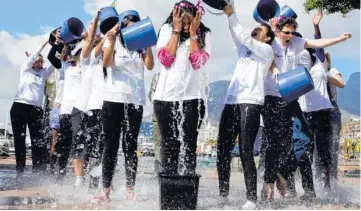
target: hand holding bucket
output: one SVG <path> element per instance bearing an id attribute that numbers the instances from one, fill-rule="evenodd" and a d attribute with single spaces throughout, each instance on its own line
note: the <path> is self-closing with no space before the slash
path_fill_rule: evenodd
<path id="1" fill-rule="evenodd" d="M 107 7 L 102 8 L 99 14 L 99 16 L 100 30 L 102 34 L 106 34 L 106 32 L 113 28 L 119 21 L 119 17 L 118 13 L 114 7 L 109 6 Z"/>
<path id="2" fill-rule="evenodd" d="M 85 31 L 85 27 L 81 20 L 77 19 L 79 18 L 72 17 L 70 18 L 64 22 L 63 26 L 60 29 L 60 36 L 61 38 L 64 43 L 70 43 L 75 40 L 80 39 L 82 39 L 83 32 Z"/>
<path id="3" fill-rule="evenodd" d="M 280 93 L 283 99 L 288 103 L 293 101 L 297 99 L 301 96 L 313 90 L 314 88 L 314 84 L 311 76 L 307 68 L 303 67 L 299 67 L 299 68 L 294 69 L 284 73 L 277 75 L 276 80 L 277 85 Z"/>
<path id="4" fill-rule="evenodd" d="M 223 12 L 224 7 L 228 5 L 232 5 L 233 7 L 233 0 L 202 0 L 205 4 L 212 8 L 217 10 L 221 10 L 221 12 L 214 12 L 210 11 L 207 7 L 207 11 L 210 13 L 214 15 L 221 15 L 225 14 Z"/>
<path id="5" fill-rule="evenodd" d="M 146 18 L 135 23 L 122 29 L 121 30 L 121 35 L 123 38 L 125 46 L 130 50 L 131 50 L 135 51 L 144 49 L 148 47 L 156 45 L 157 41 L 157 36 L 153 25 L 150 18 L 146 16 Z M 124 19 L 125 17 L 129 15 L 134 15 L 139 17 L 138 13 L 135 11 L 125 11 L 119 16 L 120 26 Z"/>
<path id="6" fill-rule="evenodd" d="M 264 24 L 269 24 L 269 22 L 268 20 L 274 17 L 278 17 L 280 14 L 280 8 L 278 3 L 274 0 L 260 0 L 254 10 L 253 15 L 254 19 L 259 23 Z"/>

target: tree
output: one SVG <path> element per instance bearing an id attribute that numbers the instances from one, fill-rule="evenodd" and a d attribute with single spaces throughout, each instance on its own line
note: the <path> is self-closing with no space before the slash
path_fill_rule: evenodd
<path id="1" fill-rule="evenodd" d="M 340 12 L 344 15 L 345 15 L 352 10 L 356 9 L 360 9 L 360 0 L 306 0 L 304 4 L 304 6 L 307 12 L 309 12 L 313 10 L 322 10 L 330 14 L 333 13 Z"/>

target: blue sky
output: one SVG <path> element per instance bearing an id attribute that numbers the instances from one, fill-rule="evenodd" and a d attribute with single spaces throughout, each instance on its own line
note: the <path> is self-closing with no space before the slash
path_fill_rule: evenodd
<path id="1" fill-rule="evenodd" d="M 68 18 L 73 16 L 83 20 L 86 24 L 92 17 L 84 12 L 84 4 L 83 0 L 2 0 L 1 2 L 2 10 L 0 14 L 1 30 L 7 31 L 11 33 L 25 33 L 31 35 L 41 34 L 41 27 L 53 26 L 59 26 Z"/>

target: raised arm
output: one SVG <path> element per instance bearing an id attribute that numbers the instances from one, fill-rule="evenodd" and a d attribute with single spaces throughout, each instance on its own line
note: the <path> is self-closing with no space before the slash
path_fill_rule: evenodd
<path id="1" fill-rule="evenodd" d="M 161 27 L 158 39 L 157 46 L 157 52 L 159 60 L 164 67 L 170 67 L 173 63 L 175 59 L 181 32 L 182 30 L 182 20 L 184 16 L 185 12 L 181 15 L 180 16 L 181 10 L 177 8 L 173 8 L 173 29 L 170 25 L 166 24 L 165 24 Z"/>
<path id="2" fill-rule="evenodd" d="M 94 43 L 95 39 L 96 31 L 99 19 L 99 15 L 102 9 L 101 9 L 99 10 L 98 10 L 97 14 L 92 21 L 88 32 L 85 38 L 85 40 L 84 44 L 82 48 L 81 56 L 84 58 L 88 58 L 93 48 Z"/>
<path id="3" fill-rule="evenodd" d="M 260 42 L 255 39 L 253 39 L 249 33 L 240 25 L 235 14 L 234 14 L 232 6 L 229 5 L 224 8 L 225 13 L 229 16 L 229 24 L 230 30 L 234 33 L 235 37 L 239 42 L 245 46 L 256 55 L 267 60 L 272 60 L 274 55 L 272 48 L 268 44 Z"/>
<path id="4" fill-rule="evenodd" d="M 106 39 L 103 46 L 103 66 L 106 68 L 110 67 L 112 64 L 114 56 L 114 52 L 116 40 L 116 35 L 119 31 L 119 24 L 116 24 L 113 28 L 106 33 Z"/>
<path id="5" fill-rule="evenodd" d="M 319 25 L 320 22 L 323 17 L 323 13 L 320 11 L 319 11 L 314 15 L 313 19 L 314 31 L 314 38 L 317 39 L 321 39 L 321 34 L 320 30 Z M 324 62 L 326 58 L 325 55 L 324 49 L 322 48 L 315 48 L 315 51 L 318 58 L 321 62 Z"/>
<path id="6" fill-rule="evenodd" d="M 102 54 L 103 50 L 102 48 L 103 48 L 104 43 L 107 38 L 107 36 L 104 36 L 101 40 L 97 45 L 95 48 L 95 56 L 96 58 Z"/>
<path id="7" fill-rule="evenodd" d="M 337 44 L 346 40 L 350 38 L 351 38 L 352 35 L 349 33 L 343 33 L 340 37 L 336 38 L 326 38 L 314 40 L 306 40 L 304 46 L 304 48 L 324 48 Z"/>
<path id="8" fill-rule="evenodd" d="M 22 66 L 21 70 L 24 71 L 28 68 L 32 67 L 33 63 L 35 62 L 39 55 L 47 44 L 48 44 L 48 41 L 45 42 L 39 47 L 29 56 L 28 57 L 25 62 Z"/>
<path id="9" fill-rule="evenodd" d="M 170 55 L 174 57 L 176 56 L 176 51 L 177 51 L 180 34 L 182 30 L 182 24 L 183 26 L 182 20 L 185 14 L 184 12 L 181 16 L 181 9 L 179 8 L 175 8 L 173 11 L 173 28 L 171 37 L 168 43 L 165 47 L 165 48 Z"/>
<path id="10" fill-rule="evenodd" d="M 147 70 L 152 70 L 154 66 L 154 59 L 152 51 L 152 49 L 153 48 L 149 47 L 147 49 L 146 47 L 146 52 L 147 53 L 143 54 L 143 60 Z"/>
<path id="11" fill-rule="evenodd" d="M 56 55 L 57 49 L 61 46 L 59 46 L 55 44 L 54 44 L 50 50 L 47 57 L 50 62 L 56 69 L 60 69 L 62 67 L 61 62 L 61 60 L 60 59 L 56 57 Z"/>

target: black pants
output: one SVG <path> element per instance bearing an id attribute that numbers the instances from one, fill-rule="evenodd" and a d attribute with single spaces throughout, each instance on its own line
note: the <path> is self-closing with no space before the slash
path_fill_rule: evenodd
<path id="1" fill-rule="evenodd" d="M 196 171 L 196 153 L 198 130 L 202 124 L 205 113 L 205 108 L 204 101 L 199 99 L 183 101 L 182 103 L 176 102 L 154 101 L 154 112 L 156 116 L 159 127 L 160 137 L 161 137 L 160 146 L 161 172 L 168 174 L 178 174 L 178 161 L 181 149 L 180 150 L 182 140 L 184 144 L 184 161 L 181 174 L 194 174 Z"/>
<path id="2" fill-rule="evenodd" d="M 88 133 L 87 135 L 86 125 L 88 118 L 87 114 L 78 109 L 74 107 L 72 111 L 71 118 L 72 127 L 73 133 L 72 137 L 73 141 L 72 148 L 72 152 L 74 159 L 85 159 L 86 153 L 88 151 L 87 138 Z"/>
<path id="3" fill-rule="evenodd" d="M 310 144 L 310 146 L 306 149 L 304 154 L 300 159 L 298 162 L 297 166 L 300 166 L 300 170 L 302 179 L 302 183 L 303 189 L 307 192 L 315 192 L 314 188 L 313 179 L 313 175 L 311 167 L 312 162 L 313 150 L 312 144 Z M 296 100 L 289 105 L 290 110 L 292 117 L 296 117 L 300 120 L 301 124 L 301 131 L 309 137 L 311 136 L 311 133 L 308 121 L 307 120 L 306 115 L 303 113 L 297 100 Z M 294 172 L 288 176 L 287 181 L 287 185 L 289 190 L 294 193 L 296 192 L 295 183 Z M 298 168 L 293 169 L 296 171 L 297 169 Z"/>
<path id="4" fill-rule="evenodd" d="M 138 160 L 136 152 L 137 148 L 137 140 L 142 120 L 143 110 L 143 106 L 136 106 L 133 104 L 129 104 L 110 102 L 104 101 L 101 114 L 102 124 L 103 122 L 104 140 L 104 148 L 102 162 L 102 170 L 103 188 L 109 188 L 111 184 L 117 160 L 117 153 L 119 148 L 120 138 L 122 141 L 122 146 L 125 158 L 126 187 L 134 187 L 136 177 Z"/>
<path id="5" fill-rule="evenodd" d="M 89 171 L 90 170 L 94 167 L 99 165 L 101 162 L 101 157 L 103 152 L 104 146 L 104 134 L 102 133 L 101 110 L 99 109 L 97 110 L 91 110 L 87 120 L 86 127 L 86 129 L 89 135 L 89 140 L 87 140 L 87 151 L 85 157 L 85 166 L 88 166 Z"/>
<path id="6" fill-rule="evenodd" d="M 280 173 L 284 178 L 288 178 L 289 175 L 293 173 L 296 166 L 296 158 L 293 150 L 292 135 L 293 130 L 292 129 L 292 118 L 290 106 L 281 98 L 273 96 L 266 96 L 264 106 L 262 110 L 262 114 L 264 122 L 264 142 L 262 146 L 265 148 L 265 168 L 264 179 L 265 183 L 273 183 L 278 179 L 277 173 Z"/>
<path id="7" fill-rule="evenodd" d="M 229 192 L 231 153 L 235 145 L 236 136 L 239 135 L 239 150 L 243 168 L 247 193 L 247 199 L 254 202 L 257 201 L 257 172 L 253 155 L 254 144 L 257 134 L 259 128 L 260 120 L 261 106 L 253 104 L 238 104 L 236 105 L 225 105 L 222 114 L 219 128 L 219 132 L 217 146 L 217 165 L 219 180 L 220 195 L 225 197 L 228 196 Z"/>
<path id="8" fill-rule="evenodd" d="M 330 110 L 328 109 L 307 113 L 306 114 L 307 119 L 310 125 L 311 152 L 310 161 L 304 164 L 300 164 L 301 172 L 303 168 L 308 169 L 312 169 L 312 162 L 313 158 L 314 146 L 316 146 L 317 153 L 319 158 L 319 162 L 317 166 L 319 166 L 320 170 L 323 175 L 323 185 L 326 187 L 330 187 L 331 161 L 331 155 L 330 151 L 331 147 L 330 129 Z M 311 180 L 311 178 L 308 179 Z"/>
<path id="9" fill-rule="evenodd" d="M 59 170 L 61 175 L 65 175 L 66 171 L 66 167 L 69 157 L 71 151 L 72 139 L 72 130 L 71 115 L 69 114 L 62 114 L 64 115 L 60 115 L 60 132 L 59 139 L 55 147 L 55 150 L 58 157 Z"/>
<path id="10" fill-rule="evenodd" d="M 25 167 L 26 161 L 26 146 L 25 142 L 26 138 L 26 126 L 30 127 L 29 128 L 31 142 L 32 156 L 33 168 L 33 172 L 40 172 L 46 170 L 46 166 L 48 154 L 49 153 L 47 147 L 48 143 L 44 138 L 42 121 L 43 113 L 42 108 L 27 104 L 14 102 L 10 111 L 11 121 L 14 137 L 14 141 L 16 161 L 16 169 L 18 173 L 23 173 Z"/>

